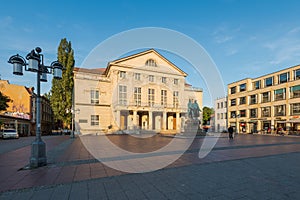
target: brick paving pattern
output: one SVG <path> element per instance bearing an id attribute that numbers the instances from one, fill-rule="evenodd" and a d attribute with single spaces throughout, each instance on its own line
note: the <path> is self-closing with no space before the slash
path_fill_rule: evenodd
<path id="1" fill-rule="evenodd" d="M 300 195 L 299 187 L 300 169 L 300 137 L 284 137 L 253 135 L 240 135 L 230 142 L 225 134 L 221 136 L 212 152 L 202 159 L 198 159 L 198 152 L 204 138 L 197 138 L 186 152 L 175 162 L 163 169 L 152 172 L 135 174 L 131 174 L 115 170 L 106 166 L 93 157 L 86 149 L 79 138 L 71 139 L 67 136 L 56 136 L 43 138 L 47 145 L 47 151 L 48 165 L 37 169 L 27 170 L 19 170 L 28 164 L 30 153 L 30 146 L 19 146 L 14 150 L 0 151 L 0 199 L 297 199 Z M 137 138 L 125 135 L 113 135 L 108 138 L 115 144 L 122 148 L 132 152 L 151 152 L 169 143 L 173 138 L 157 136 L 145 139 Z M 163 155 L 152 155 L 163 160 Z M 169 154 L 177 152 L 165 152 Z"/>

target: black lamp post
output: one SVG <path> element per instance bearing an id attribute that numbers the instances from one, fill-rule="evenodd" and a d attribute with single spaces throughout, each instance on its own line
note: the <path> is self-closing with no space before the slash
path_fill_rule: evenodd
<path id="1" fill-rule="evenodd" d="M 46 151 L 46 147 L 45 143 L 41 140 L 41 118 L 40 94 L 40 82 L 47 82 L 47 74 L 53 74 L 53 77 L 57 79 L 62 79 L 62 74 L 63 66 L 57 61 L 52 62 L 50 66 L 44 65 L 44 57 L 41 53 L 43 49 L 37 47 L 29 53 L 26 57 L 28 64 L 23 57 L 18 54 L 10 57 L 8 63 L 13 64 L 13 74 L 23 76 L 23 65 L 26 71 L 35 72 L 37 73 L 37 85 L 36 108 L 36 136 L 35 140 L 32 144 L 31 154 L 30 161 L 30 168 L 34 168 L 46 165 L 47 164 Z"/>

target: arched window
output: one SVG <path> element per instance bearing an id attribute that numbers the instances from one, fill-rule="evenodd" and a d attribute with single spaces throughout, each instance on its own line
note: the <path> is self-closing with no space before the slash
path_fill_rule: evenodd
<path id="1" fill-rule="evenodd" d="M 145 64 L 147 66 L 151 66 L 156 67 L 157 66 L 156 62 L 152 59 L 148 59 Z"/>

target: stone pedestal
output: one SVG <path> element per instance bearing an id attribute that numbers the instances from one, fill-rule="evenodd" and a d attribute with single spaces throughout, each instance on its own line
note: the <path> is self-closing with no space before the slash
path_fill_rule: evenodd
<path id="1" fill-rule="evenodd" d="M 185 135 L 198 135 L 205 136 L 206 134 L 201 131 L 200 126 L 200 121 L 197 119 L 189 119 L 185 122 L 184 129 L 184 130 L 182 134 Z"/>

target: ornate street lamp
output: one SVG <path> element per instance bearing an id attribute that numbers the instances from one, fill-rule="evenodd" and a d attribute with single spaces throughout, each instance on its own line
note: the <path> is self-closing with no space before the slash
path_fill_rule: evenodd
<path id="1" fill-rule="evenodd" d="M 28 64 L 22 56 L 18 55 L 14 55 L 9 58 L 8 63 L 13 64 L 13 74 L 23 76 L 23 65 L 26 71 L 35 72 L 37 73 L 37 85 L 36 108 L 36 136 L 35 140 L 32 144 L 31 154 L 30 161 L 30 168 L 34 168 L 46 165 L 47 164 L 46 151 L 46 147 L 45 143 L 41 140 L 41 118 L 40 114 L 41 110 L 40 101 L 40 82 L 47 82 L 47 74 L 53 74 L 54 78 L 58 79 L 62 79 L 62 74 L 63 66 L 57 61 L 52 62 L 50 66 L 44 65 L 44 56 L 45 55 L 41 54 L 42 48 L 37 47 L 29 53 L 26 57 Z"/>

